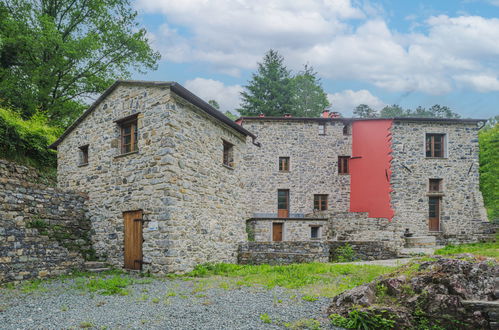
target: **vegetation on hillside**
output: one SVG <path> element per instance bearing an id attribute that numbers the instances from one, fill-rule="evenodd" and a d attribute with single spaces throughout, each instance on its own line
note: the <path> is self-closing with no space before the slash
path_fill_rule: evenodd
<path id="1" fill-rule="evenodd" d="M 396 104 L 385 106 L 382 110 L 378 112 L 365 104 L 359 104 L 353 111 L 354 117 L 365 118 L 383 118 L 406 117 L 435 118 L 460 118 L 460 115 L 452 111 L 449 107 L 436 104 L 427 109 L 423 107 L 419 106 L 414 110 L 410 109 L 405 109 Z"/>
<path id="2" fill-rule="evenodd" d="M 456 254 L 469 253 L 477 256 L 486 257 L 491 257 L 499 259 L 499 240 L 496 236 L 496 241 L 494 242 L 477 243 L 457 245 L 449 245 L 441 249 L 435 251 L 435 255 L 452 255 Z"/>
<path id="3" fill-rule="evenodd" d="M 67 127 L 81 112 L 85 106 L 83 100 L 102 92 L 116 79 L 129 78 L 131 69 L 141 72 L 155 68 L 160 55 L 151 49 L 145 30 L 140 27 L 137 21 L 137 12 L 132 9 L 129 0 L 118 1 L 114 0 L 6 0 L 0 2 L 0 85 L 1 105 L 17 109 L 24 118 L 31 118 L 39 109 L 45 112 L 52 126 Z"/>
<path id="4" fill-rule="evenodd" d="M 480 154 L 480 189 L 483 195 L 485 206 L 486 207 L 489 219 L 495 219 L 499 221 L 499 123 L 497 123 L 498 116 L 489 121 L 489 124 L 481 130 L 479 134 Z"/>
<path id="5" fill-rule="evenodd" d="M 46 116 L 40 112 L 36 112 L 30 119 L 23 119 L 19 113 L 5 108 L 0 108 L 0 158 L 12 160 L 22 164 L 29 165 L 44 170 L 55 170 L 56 164 L 56 152 L 47 148 L 48 145 L 55 141 L 62 132 L 61 128 L 56 128 L 48 125 Z"/>

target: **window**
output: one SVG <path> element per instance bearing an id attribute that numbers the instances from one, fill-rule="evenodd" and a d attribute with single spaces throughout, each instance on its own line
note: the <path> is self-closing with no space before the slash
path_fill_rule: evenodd
<path id="1" fill-rule="evenodd" d="M 326 133 L 326 124 L 324 123 L 319 123 L 319 135 L 325 135 Z"/>
<path id="2" fill-rule="evenodd" d="M 137 146 L 138 136 L 137 120 L 136 117 L 130 120 L 124 121 L 119 123 L 121 130 L 121 154 L 124 154 L 133 152 L 138 151 L 138 144 Z"/>
<path id="3" fill-rule="evenodd" d="M 442 186 L 441 188 L 442 179 L 429 179 L 429 192 L 441 192 Z"/>
<path id="4" fill-rule="evenodd" d="M 226 141 L 223 141 L 223 164 L 227 166 L 232 167 L 234 166 L 233 153 L 233 145 L 230 143 Z"/>
<path id="5" fill-rule="evenodd" d="M 350 135 L 351 133 L 351 128 L 349 124 L 344 124 L 343 129 L 343 135 Z"/>
<path id="6" fill-rule="evenodd" d="M 87 145 L 79 147 L 79 165 L 87 165 L 88 163 L 88 153 L 89 147 L 90 146 Z"/>
<path id="7" fill-rule="evenodd" d="M 282 172 L 288 172 L 289 170 L 289 164 L 290 158 L 288 157 L 279 157 L 279 171 Z"/>
<path id="8" fill-rule="evenodd" d="M 309 227 L 311 228 L 311 236 L 309 236 L 313 239 L 317 239 L 320 238 L 320 226 L 313 226 Z"/>
<path id="9" fill-rule="evenodd" d="M 321 211 L 326 210 L 328 209 L 328 205 L 327 198 L 328 200 L 328 195 L 324 194 L 318 194 L 314 195 L 314 210 L 318 210 Z"/>
<path id="10" fill-rule="evenodd" d="M 286 218 L 289 217 L 289 190 L 285 189 L 282 189 L 278 190 L 278 217 L 282 218 Z"/>
<path id="11" fill-rule="evenodd" d="M 443 158 L 445 154 L 444 146 L 445 134 L 426 134 L 426 157 L 439 158 Z"/>
<path id="12" fill-rule="evenodd" d="M 350 156 L 338 156 L 338 173 L 341 174 L 349 174 L 349 162 Z"/>

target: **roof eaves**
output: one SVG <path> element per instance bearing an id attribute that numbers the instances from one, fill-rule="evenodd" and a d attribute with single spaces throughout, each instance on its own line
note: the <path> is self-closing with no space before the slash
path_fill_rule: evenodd
<path id="1" fill-rule="evenodd" d="M 54 149 L 63 141 L 65 137 L 71 133 L 86 117 L 92 113 L 95 108 L 119 85 L 130 85 L 153 86 L 161 86 L 168 87 L 178 95 L 200 108 L 211 116 L 223 122 L 232 128 L 241 133 L 256 140 L 256 136 L 231 120 L 229 118 L 195 95 L 176 82 L 147 81 L 133 80 L 117 80 L 107 89 L 103 93 L 80 117 L 73 122 L 55 142 L 48 146 L 49 148 Z"/>

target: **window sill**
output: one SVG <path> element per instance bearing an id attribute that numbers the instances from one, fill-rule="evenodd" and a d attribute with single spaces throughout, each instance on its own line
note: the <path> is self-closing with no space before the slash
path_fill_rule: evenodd
<path id="1" fill-rule="evenodd" d="M 326 136 L 328 134 L 317 134 L 320 136 Z"/>
<path id="2" fill-rule="evenodd" d="M 350 173 L 338 173 L 338 175 L 350 175 Z"/>
<path id="3" fill-rule="evenodd" d="M 281 170 L 277 172 L 282 173 L 289 173 L 290 171 L 289 170 L 287 171 Z"/>
<path id="4" fill-rule="evenodd" d="M 85 164 L 80 164 L 76 167 L 84 167 L 89 165 L 89 163 L 83 163 Z"/>
<path id="5" fill-rule="evenodd" d="M 436 197 L 440 196 L 444 196 L 445 194 L 442 192 L 427 192 L 427 196 L 436 196 Z"/>
<path id="6" fill-rule="evenodd" d="M 235 170 L 235 168 L 225 164 L 222 164 L 222 166 L 226 168 L 231 170 Z"/>
<path id="7" fill-rule="evenodd" d="M 440 159 L 444 159 L 445 160 L 449 158 L 447 157 L 425 157 L 425 159 L 438 159 L 436 160 Z"/>
<path id="8" fill-rule="evenodd" d="M 120 158 L 128 156 L 133 154 L 137 154 L 139 153 L 138 149 L 137 151 L 134 151 L 118 155 L 113 158 L 117 159 L 115 158 Z"/>

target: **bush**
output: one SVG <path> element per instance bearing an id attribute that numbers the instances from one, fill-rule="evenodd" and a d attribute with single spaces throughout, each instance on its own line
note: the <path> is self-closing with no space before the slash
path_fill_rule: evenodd
<path id="1" fill-rule="evenodd" d="M 480 188 L 483 195 L 485 205 L 490 219 L 499 219 L 499 151 L 499 124 L 495 124 L 495 126 L 489 128 L 485 128 L 479 133 L 480 155 Z"/>
<path id="2" fill-rule="evenodd" d="M 336 248 L 335 252 L 334 261 L 341 262 L 348 262 L 356 260 L 357 258 L 356 254 L 352 247 L 352 246 L 347 243 L 346 244 L 337 248 Z"/>
<path id="3" fill-rule="evenodd" d="M 25 120 L 15 111 L 3 108 L 0 108 L 0 157 L 38 168 L 43 170 L 56 167 L 56 152 L 52 150 L 48 149 L 48 145 L 54 142 L 61 133 L 61 129 L 48 126 L 46 117 L 41 113 L 36 113 L 32 118 Z"/>
<path id="4" fill-rule="evenodd" d="M 331 323 L 336 326 L 341 327 L 348 329 L 393 329 L 395 325 L 394 316 L 386 311 L 376 311 L 368 309 L 366 310 L 359 310 L 355 309 L 348 313 L 347 318 L 337 314 L 330 315 Z"/>

